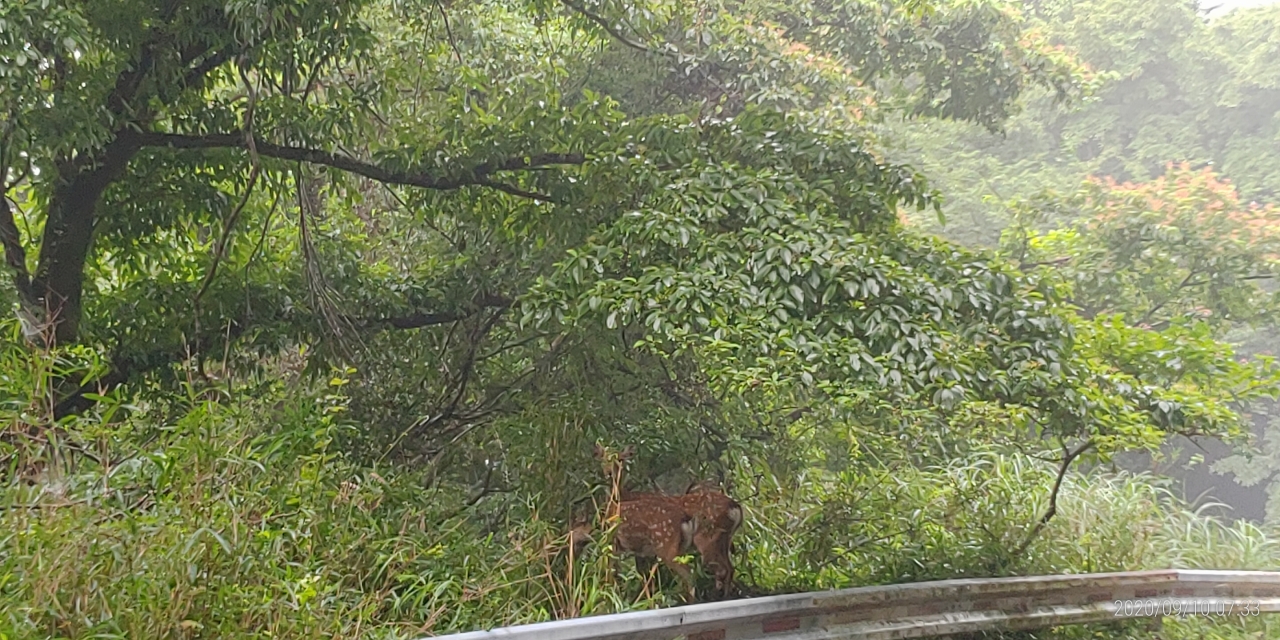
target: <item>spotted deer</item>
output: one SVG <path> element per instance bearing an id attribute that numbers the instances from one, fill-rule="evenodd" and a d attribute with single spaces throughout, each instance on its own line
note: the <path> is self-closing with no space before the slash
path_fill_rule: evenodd
<path id="1" fill-rule="evenodd" d="M 715 578 L 717 592 L 723 597 L 729 597 L 733 586 L 734 570 L 732 562 L 732 538 L 742 523 L 743 515 L 741 505 L 729 497 L 716 485 L 704 482 L 693 486 L 682 495 L 670 496 L 659 493 L 634 493 L 626 490 L 622 482 L 625 463 L 634 456 L 634 447 L 629 445 L 615 456 L 596 443 L 594 451 L 595 457 L 601 461 L 605 475 L 609 478 L 615 495 L 621 500 L 674 500 L 686 514 L 694 519 L 695 529 L 693 544 L 698 551 L 704 565 Z"/>
<path id="2" fill-rule="evenodd" d="M 653 558 L 657 559 L 680 577 L 687 590 L 687 600 L 692 603 L 695 598 L 694 583 L 690 569 L 676 559 L 689 549 L 695 539 L 697 520 L 685 512 L 678 502 L 667 499 L 639 498 L 610 503 L 604 518 L 605 522 L 616 522 L 613 538 L 614 547 L 622 553 L 634 556 L 638 572 L 646 577 L 646 592 Z M 570 539 L 577 555 L 585 544 L 592 539 L 592 526 L 590 517 L 577 517 L 571 529 Z"/>

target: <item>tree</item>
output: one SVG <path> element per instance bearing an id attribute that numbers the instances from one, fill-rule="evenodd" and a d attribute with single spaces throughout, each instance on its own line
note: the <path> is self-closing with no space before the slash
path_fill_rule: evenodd
<path id="1" fill-rule="evenodd" d="M 25 6 L 9 8 L 5 21 L 20 28 L 8 42 L 12 82 L 7 97 L 6 172 L 25 180 L 45 225 L 35 270 L 29 274 L 11 213 L 5 210 L 6 250 L 27 310 L 44 309 L 59 341 L 75 340 L 80 330 L 85 271 L 97 230 L 99 255 L 187 222 L 210 224 L 221 212 L 229 232 L 235 216 L 203 206 L 213 202 L 174 202 L 177 211 L 157 211 L 156 203 L 141 201 L 124 185 L 185 196 L 217 196 L 220 184 L 238 181 L 250 191 L 262 174 L 285 170 L 273 160 L 325 167 L 384 183 L 439 190 L 495 186 L 494 174 L 582 162 L 582 154 L 564 150 L 538 150 L 509 156 L 496 149 L 486 158 L 438 157 L 431 167 L 402 157 L 370 158 L 339 151 L 338 137 L 358 137 L 372 123 L 361 117 L 339 120 L 331 110 L 345 105 L 370 116 L 372 92 L 344 75 L 369 62 L 373 40 L 361 14 L 368 3 L 274 3 L 270 5 L 121 2 L 109 5 L 55 5 L 47 11 Z M 339 136 L 316 135 L 334 129 Z M 228 156 L 226 149 L 249 152 Z"/>
<path id="2" fill-rule="evenodd" d="M 1071 201 L 1076 213 L 1064 215 L 1080 220 L 1069 227 L 1042 233 L 1023 226 L 1006 233 L 1006 249 L 1025 266 L 1052 265 L 1055 273 L 1072 284 L 1072 300 L 1086 317 L 1120 313 L 1132 324 L 1160 329 L 1182 320 L 1199 318 L 1222 331 L 1234 326 L 1273 323 L 1279 301 L 1269 283 L 1280 275 L 1280 211 L 1274 207 L 1242 203 L 1235 188 L 1208 169 L 1193 171 L 1188 164 L 1170 165 L 1164 175 L 1148 183 L 1118 183 L 1112 179 L 1091 180 Z"/>
<path id="3" fill-rule="evenodd" d="M 1018 225 L 1004 233 L 1004 250 L 1026 268 L 1039 270 L 1062 285 L 1081 314 L 1112 335 L 1086 341 L 1102 360 L 1114 363 L 1123 370 L 1165 371 L 1154 378 L 1167 388 L 1178 388 L 1194 377 L 1200 389 L 1215 387 L 1225 390 L 1251 387 L 1249 376 L 1216 378 L 1213 372 L 1231 369 L 1234 361 L 1270 363 L 1269 357 L 1248 346 L 1233 349 L 1220 341 L 1267 336 L 1274 325 L 1278 298 L 1273 284 L 1277 273 L 1277 212 L 1274 207 L 1243 203 L 1234 187 L 1207 169 L 1196 171 L 1185 164 L 1168 166 L 1165 175 L 1146 183 L 1119 183 L 1111 179 L 1092 179 L 1070 198 L 1049 197 L 1013 205 Z M 1256 402 L 1272 396 L 1272 392 L 1246 394 L 1232 400 L 1229 392 L 1220 399 L 1252 416 L 1274 403 Z M 1261 464 L 1245 465 L 1238 456 L 1215 463 L 1218 470 L 1235 469 L 1246 484 L 1256 481 Z M 1077 222 L 1044 232 L 1035 228 L 1052 218 Z M 1238 436 L 1258 429 L 1240 421 Z M 1192 477 L 1188 482 L 1210 482 Z M 1185 436 L 1205 435 L 1188 431 Z"/>
<path id="4" fill-rule="evenodd" d="M 1158 332 L 1127 326 L 1115 315 L 1081 319 L 1069 310 L 1064 293 L 1072 290 L 1050 275 L 1025 276 L 1010 265 L 907 233 L 896 227 L 894 212 L 903 186 L 842 179 L 875 161 L 867 156 L 841 156 L 837 140 L 802 151 L 792 123 L 768 118 L 748 128 L 748 119 L 725 124 L 722 134 L 741 142 L 741 153 L 687 167 L 677 189 L 653 193 L 570 255 L 527 299 L 526 321 L 572 326 L 604 322 L 607 327 L 645 326 L 645 345 L 659 355 L 691 357 L 707 375 L 712 395 L 768 404 L 768 396 L 803 399 L 809 406 L 838 407 L 843 418 L 888 431 L 904 423 L 927 431 L 964 415 L 974 424 L 995 419 L 1008 425 L 1004 437 L 1015 441 L 1030 433 L 1060 445 L 1064 470 L 1085 453 L 1105 457 L 1129 448 L 1157 447 L 1169 434 L 1230 436 L 1242 433 L 1234 402 L 1275 393 L 1280 376 L 1268 363 L 1241 363 L 1201 325 L 1180 325 Z"/>
<path id="5" fill-rule="evenodd" d="M 925 74 L 915 110 L 996 125 L 1027 83 L 1050 83 L 1066 94 L 1073 90 L 1069 62 L 1019 43 L 1017 16 L 981 5 L 940 5 L 938 9 L 841 5 L 842 24 L 818 24 L 815 17 L 833 6 L 716 5 L 668 6 L 536 2 L 449 7 L 436 3 L 189 3 L 124 0 L 105 4 L 73 2 L 5 7 L 3 63 L 5 125 L 0 152 L 7 198 L 0 214 L 0 238 L 29 329 L 58 344 L 83 339 L 114 351 L 109 385 L 231 340 L 252 340 L 265 349 L 289 340 L 433 326 L 507 306 L 521 285 L 490 279 L 482 290 L 447 289 L 363 256 L 387 240 L 375 230 L 389 209 L 423 210 L 427 226 L 464 228 L 481 235 L 499 221 L 542 219 L 554 224 L 526 226 L 527 240 L 553 254 L 601 220 L 618 188 L 636 184 L 623 157 L 642 159 L 646 150 L 627 148 L 627 126 L 654 126 L 670 114 L 700 109 L 732 118 L 750 104 L 842 112 L 822 97 L 865 93 L 857 83 L 900 85 L 910 74 Z M 651 70 L 631 87 L 657 81 L 676 102 L 635 105 L 642 118 L 629 122 L 613 101 L 599 95 L 594 70 L 625 53 L 628 68 Z M 971 42 L 982 45 L 962 77 L 945 74 Z M 973 82 L 1002 87 L 983 101 L 958 102 Z M 718 153 L 689 137 L 672 137 L 689 154 Z M 364 300 L 368 315 L 340 310 L 339 298 Z M 427 251 L 452 252 L 442 234 L 431 239 Z M 821 126 L 856 126 L 846 112 Z M 280 271 L 257 260 L 305 266 Z M 414 295 L 386 295 L 383 285 Z"/>

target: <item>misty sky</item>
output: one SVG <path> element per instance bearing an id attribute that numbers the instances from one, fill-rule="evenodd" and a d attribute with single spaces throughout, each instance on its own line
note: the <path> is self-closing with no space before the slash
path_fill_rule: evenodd
<path id="1" fill-rule="evenodd" d="M 1279 0 L 1199 0 L 1200 6 L 1206 8 L 1222 5 L 1212 13 L 1218 14 L 1235 8 L 1256 6 L 1273 4 Z"/>

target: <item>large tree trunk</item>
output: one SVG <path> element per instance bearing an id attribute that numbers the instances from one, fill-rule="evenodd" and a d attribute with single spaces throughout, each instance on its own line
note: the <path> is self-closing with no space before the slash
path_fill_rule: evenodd
<path id="1" fill-rule="evenodd" d="M 129 135 L 121 133 L 91 160 L 83 160 L 88 154 L 60 166 L 58 182 L 48 206 L 47 219 L 32 285 L 33 293 L 47 313 L 46 320 L 53 328 L 52 339 L 59 344 L 74 343 L 78 338 L 83 311 L 82 304 L 85 265 L 92 242 L 98 203 L 108 186 L 122 175 L 139 148 Z"/>
<path id="2" fill-rule="evenodd" d="M 96 204 L 103 190 L 78 179 L 58 186 L 50 202 L 45 230 L 33 284 L 34 293 L 47 312 L 46 321 L 53 325 L 53 338 L 58 343 L 70 343 L 77 339 L 82 312 L 83 271 L 92 237 Z"/>

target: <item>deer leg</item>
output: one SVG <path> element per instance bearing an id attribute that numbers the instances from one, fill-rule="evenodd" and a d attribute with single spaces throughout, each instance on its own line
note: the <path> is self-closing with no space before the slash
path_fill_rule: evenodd
<path id="1" fill-rule="evenodd" d="M 716 578 L 723 598 L 728 599 L 731 595 L 731 590 L 733 586 L 733 570 L 732 565 L 716 567 Z"/>
<path id="2" fill-rule="evenodd" d="M 703 561 L 703 566 L 714 576 L 716 591 L 724 598 L 729 598 L 734 572 L 730 552 L 731 544 L 722 537 L 715 538 L 702 538 L 697 540 L 697 546 Z"/>
<path id="3" fill-rule="evenodd" d="M 677 574 L 687 587 L 687 602 L 692 603 L 696 601 L 696 596 L 694 582 L 689 568 L 683 564 L 678 562 L 673 558 L 669 559 L 662 556 L 661 562 Z"/>
<path id="4" fill-rule="evenodd" d="M 729 598 L 731 594 L 731 590 L 733 586 L 734 568 L 731 553 L 732 546 L 731 541 L 725 541 L 719 545 L 721 551 L 722 551 L 714 569 L 717 585 L 721 593 L 723 598 Z"/>
<path id="5" fill-rule="evenodd" d="M 642 577 L 643 583 L 643 594 L 646 599 L 650 595 L 651 582 L 655 575 L 655 566 L 652 558 L 639 556 L 634 556 L 637 572 Z"/>

